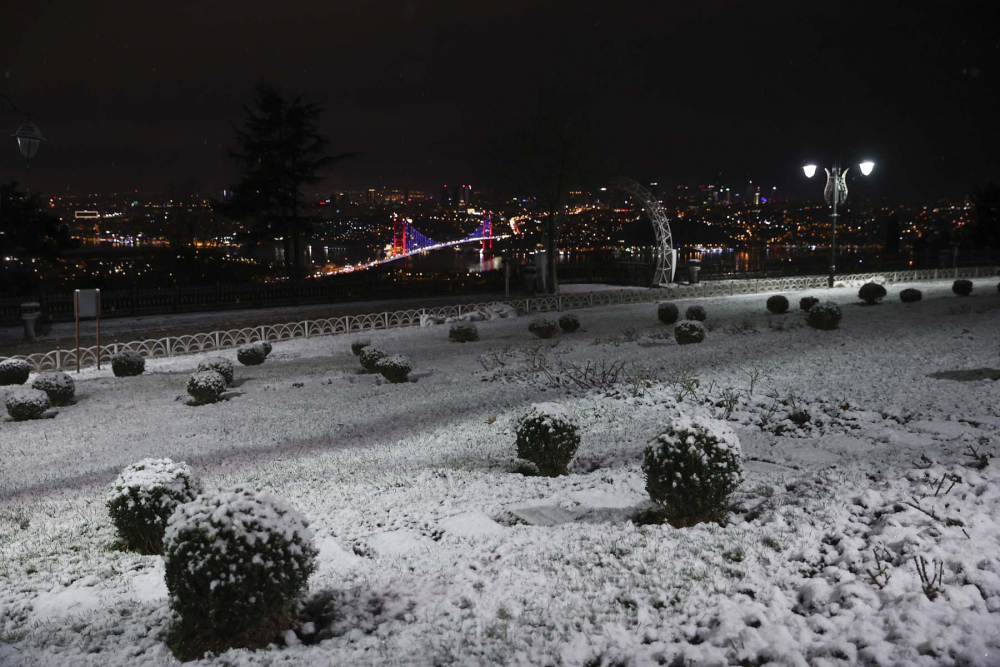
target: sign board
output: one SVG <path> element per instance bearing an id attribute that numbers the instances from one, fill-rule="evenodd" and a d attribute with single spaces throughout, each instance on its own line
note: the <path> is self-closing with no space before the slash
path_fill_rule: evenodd
<path id="1" fill-rule="evenodd" d="M 84 290 L 76 290 L 76 295 L 77 317 L 81 319 L 94 319 L 99 317 L 100 305 L 100 290 L 96 289 L 88 289 Z"/>
<path id="2" fill-rule="evenodd" d="M 98 371 L 100 368 L 101 354 L 100 331 L 101 300 L 99 289 L 89 289 L 81 290 L 77 289 L 74 294 L 74 308 L 76 324 L 76 350 L 77 372 L 80 373 L 80 319 L 96 319 L 96 359 Z"/>

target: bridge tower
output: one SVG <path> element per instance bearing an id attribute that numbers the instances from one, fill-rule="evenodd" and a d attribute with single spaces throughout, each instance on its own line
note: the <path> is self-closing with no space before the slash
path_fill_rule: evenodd
<path id="1" fill-rule="evenodd" d="M 407 218 L 396 216 L 393 222 L 394 227 L 393 234 L 393 251 L 394 255 L 402 255 L 406 254 L 408 250 L 407 245 L 409 223 Z"/>

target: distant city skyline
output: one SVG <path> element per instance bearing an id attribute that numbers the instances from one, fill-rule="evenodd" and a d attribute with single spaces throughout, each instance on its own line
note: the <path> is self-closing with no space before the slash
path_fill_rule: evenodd
<path id="1" fill-rule="evenodd" d="M 49 141 L 26 171 L 12 142 L 0 152 L 0 178 L 47 194 L 132 189 L 162 191 L 191 185 L 216 193 L 236 179 L 226 151 L 232 144 L 232 129 L 258 80 L 269 80 L 289 94 L 301 94 L 327 109 L 321 125 L 334 151 L 361 151 L 360 159 L 338 166 L 317 190 L 365 187 L 413 187 L 435 192 L 444 184 L 489 181 L 494 144 L 526 124 L 539 108 L 570 107 L 590 123 L 595 152 L 633 179 L 693 183 L 762 181 L 793 197 L 821 196 L 821 184 L 801 177 L 800 164 L 871 158 L 879 165 L 865 186 L 896 202 L 956 197 L 998 175 L 998 50 L 984 3 L 954 3 L 938 8 L 899 2 L 769 3 L 765 6 L 719 0 L 684 7 L 675 3 L 634 2 L 612 8 L 605 3 L 419 3 L 412 0 L 371 5 L 337 2 L 307 5 L 275 15 L 273 4 L 251 0 L 238 4 L 197 4 L 197 23 L 180 4 L 152 12 L 123 12 L 113 6 L 61 2 L 25 4 L 12 8 L 0 31 L 6 49 L 0 90 L 29 110 Z M 10 114 L 0 117 L 5 142 L 19 120 Z"/>

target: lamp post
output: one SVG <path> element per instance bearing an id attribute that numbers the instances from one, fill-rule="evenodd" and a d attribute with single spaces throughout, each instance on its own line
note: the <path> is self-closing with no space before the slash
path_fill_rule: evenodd
<path id="1" fill-rule="evenodd" d="M 829 265 L 828 270 L 828 288 L 834 287 L 836 247 L 836 228 L 838 216 L 837 207 L 845 202 L 848 194 L 846 183 L 846 177 L 850 167 L 842 169 L 838 160 L 831 169 L 823 168 L 827 175 L 827 180 L 824 190 L 824 198 L 831 207 L 831 219 L 832 227 Z M 860 172 L 865 176 L 870 175 L 875 166 L 874 162 L 867 160 L 859 164 Z M 815 175 L 817 168 L 814 164 L 803 165 L 803 170 L 807 178 L 811 178 Z"/>
<path id="2" fill-rule="evenodd" d="M 0 112 L 5 113 L 11 111 L 23 115 L 27 120 L 10 136 L 17 140 L 19 151 L 29 165 L 31 159 L 36 156 L 41 146 L 46 140 L 37 126 L 31 120 L 32 114 L 23 110 L 11 99 L 5 95 L 0 94 Z"/>

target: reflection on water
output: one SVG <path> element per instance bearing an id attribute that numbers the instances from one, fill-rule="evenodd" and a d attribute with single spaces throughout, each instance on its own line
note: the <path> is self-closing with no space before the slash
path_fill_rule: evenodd
<path id="1" fill-rule="evenodd" d="M 682 271 L 691 259 L 700 259 L 703 275 L 736 273 L 734 274 L 781 271 L 785 267 L 806 267 L 823 273 L 829 259 L 828 249 L 820 247 L 773 246 L 753 248 L 678 248 L 678 269 Z M 437 250 L 399 260 L 391 265 L 410 272 L 431 273 L 481 273 L 503 269 L 500 249 L 483 248 L 476 244 Z M 557 261 L 563 265 L 590 263 L 615 262 L 652 264 L 654 260 L 653 250 L 639 251 L 623 250 L 561 253 Z M 309 255 L 314 264 L 339 266 L 362 263 L 371 259 L 370 250 L 363 248 L 313 246 Z M 879 258 L 879 250 L 847 246 L 838 249 L 837 266 L 840 271 L 863 271 L 870 265 L 874 271 Z M 526 253 L 513 253 L 513 264 L 518 265 L 525 261 Z"/>

